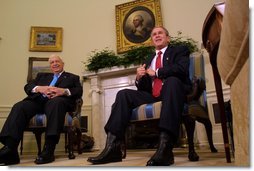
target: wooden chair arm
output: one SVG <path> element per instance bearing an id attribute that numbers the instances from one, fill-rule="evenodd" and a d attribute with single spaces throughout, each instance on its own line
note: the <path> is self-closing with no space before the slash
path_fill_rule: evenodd
<path id="1" fill-rule="evenodd" d="M 80 118 L 81 112 L 81 108 L 83 104 L 83 102 L 82 98 L 80 98 L 76 100 L 76 105 L 74 111 L 69 112 L 70 115 L 74 118 L 75 117 Z"/>
<path id="2" fill-rule="evenodd" d="M 190 92 L 187 96 L 187 101 L 188 103 L 192 101 L 198 101 L 203 92 L 206 88 L 205 82 L 202 78 L 198 78 L 194 76 L 192 80 L 192 89 L 191 94 Z"/>

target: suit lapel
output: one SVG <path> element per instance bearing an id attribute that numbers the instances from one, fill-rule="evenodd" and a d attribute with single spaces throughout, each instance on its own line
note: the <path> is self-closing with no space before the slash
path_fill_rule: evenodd
<path id="1" fill-rule="evenodd" d="M 53 80 L 54 74 L 53 73 L 50 73 L 46 76 L 49 78 L 45 79 L 46 82 L 47 80 L 46 85 L 50 85 L 51 81 Z"/>
<path id="2" fill-rule="evenodd" d="M 66 73 L 64 72 L 63 72 L 58 79 L 55 85 L 56 86 L 60 84 L 66 77 Z"/>
<path id="3" fill-rule="evenodd" d="M 171 50 L 169 49 L 171 49 L 169 45 L 165 52 L 163 56 L 163 67 L 167 66 L 165 65 L 169 63 L 168 62 L 170 59 L 171 54 Z"/>
<path id="4" fill-rule="evenodd" d="M 155 52 L 151 54 L 147 60 L 146 64 L 146 68 L 149 68 L 151 65 L 153 59 L 156 54 Z"/>

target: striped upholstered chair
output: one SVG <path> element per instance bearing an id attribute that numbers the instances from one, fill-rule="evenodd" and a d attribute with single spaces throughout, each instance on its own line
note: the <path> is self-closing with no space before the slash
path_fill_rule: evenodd
<path id="1" fill-rule="evenodd" d="M 202 55 L 198 56 L 190 56 L 190 77 L 192 81 L 193 86 L 192 91 L 188 96 L 183 111 L 183 121 L 187 134 L 189 153 L 188 157 L 190 161 L 198 161 L 199 157 L 195 151 L 193 139 L 195 127 L 195 121 L 203 123 L 205 127 L 211 152 L 217 152 L 217 151 L 213 144 L 212 133 L 212 125 L 209 118 L 206 106 L 205 95 L 205 87 L 206 89 L 204 78 L 204 65 L 203 56 Z M 160 119 L 161 101 L 149 104 L 144 104 L 132 110 L 131 125 L 134 123 L 141 122 L 151 120 L 156 120 Z M 123 145 L 123 159 L 126 155 L 126 147 L 127 146 Z M 132 126 L 129 127 L 132 129 Z"/>
<path id="2" fill-rule="evenodd" d="M 81 134 L 80 120 L 81 114 L 81 108 L 83 103 L 83 99 L 77 99 L 76 104 L 75 110 L 70 112 L 67 112 L 65 116 L 65 121 L 63 129 L 63 133 L 65 133 L 65 152 L 69 151 L 68 152 L 68 156 L 70 160 L 75 158 L 75 156 L 73 152 L 73 144 L 74 144 L 73 140 L 76 139 L 74 136 L 78 137 L 77 138 L 77 146 L 78 152 L 80 155 L 82 152 L 81 148 L 80 150 Z M 37 145 L 38 149 L 38 154 L 42 153 L 41 152 L 41 137 L 45 130 L 47 122 L 46 115 L 44 114 L 36 114 L 30 121 L 28 126 L 25 131 L 28 131 L 33 132 L 36 138 Z M 22 137 L 20 148 L 20 152 L 22 155 L 23 147 L 23 139 Z"/>

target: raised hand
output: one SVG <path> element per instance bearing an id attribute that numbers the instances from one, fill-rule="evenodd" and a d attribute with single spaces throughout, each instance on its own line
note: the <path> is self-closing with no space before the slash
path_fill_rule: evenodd
<path id="1" fill-rule="evenodd" d="M 137 73 L 136 78 L 138 80 L 146 74 L 146 68 L 145 70 L 146 64 L 142 64 L 144 65 L 140 65 L 137 69 Z"/>

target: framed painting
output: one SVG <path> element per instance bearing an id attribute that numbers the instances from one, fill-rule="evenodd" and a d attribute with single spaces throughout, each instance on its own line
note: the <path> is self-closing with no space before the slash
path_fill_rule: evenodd
<path id="1" fill-rule="evenodd" d="M 116 26 L 117 48 L 117 52 L 122 53 L 127 51 L 131 48 L 135 46 L 145 45 L 150 45 L 151 43 L 150 34 L 153 27 L 158 26 L 162 26 L 162 21 L 160 5 L 160 0 L 138 0 L 122 4 L 116 6 Z"/>
<path id="2" fill-rule="evenodd" d="M 48 60 L 50 58 L 38 57 L 29 57 L 28 64 L 28 71 L 27 82 L 29 82 L 33 80 L 39 72 L 51 72 L 50 67 Z"/>
<path id="3" fill-rule="evenodd" d="M 30 45 L 29 50 L 32 51 L 42 51 L 53 52 L 62 51 L 62 39 L 63 29 L 60 27 L 37 27 L 33 26 L 31 27 L 30 36 Z"/>

